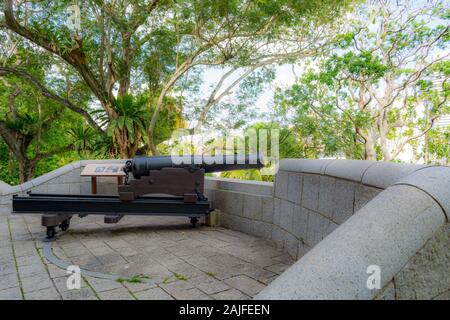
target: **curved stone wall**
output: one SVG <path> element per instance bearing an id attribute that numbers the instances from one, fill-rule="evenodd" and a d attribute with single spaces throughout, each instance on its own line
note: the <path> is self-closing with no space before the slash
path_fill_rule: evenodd
<path id="1" fill-rule="evenodd" d="M 273 187 L 273 183 L 219 178 L 215 178 L 207 177 L 205 186 L 207 197 L 212 200 L 214 204 L 214 208 L 220 211 L 220 224 L 231 229 L 240 231 L 267 239 L 271 239 L 272 237 L 274 210 Z"/>
<path id="2" fill-rule="evenodd" d="M 387 300 L 398 299 L 441 299 L 450 300 L 450 223 L 446 223 L 437 230 L 433 236 L 426 243 L 389 282 L 385 285 L 383 289 L 378 291 L 375 296 L 375 299 L 383 299 Z"/>
<path id="3" fill-rule="evenodd" d="M 256 297 L 267 299 L 297 299 L 334 298 L 363 299 L 448 298 L 450 286 L 450 232 L 448 220 L 450 213 L 450 168 L 355 160 L 312 160 L 288 159 L 281 161 L 275 183 L 248 181 L 207 177 L 205 185 L 206 193 L 220 213 L 221 225 L 275 242 L 298 261 Z M 73 163 L 18 186 L 10 186 L 0 182 L 0 213 L 10 214 L 12 195 L 29 191 L 54 193 L 90 193 L 90 178 L 78 176 L 86 163 L 101 162 L 88 160 Z M 381 290 L 369 290 L 366 285 L 368 265 L 375 265 L 381 267 Z M 115 178 L 99 178 L 98 191 L 102 194 L 115 194 L 117 189 Z M 110 160 L 111 163 L 124 163 L 120 160 Z"/>
<path id="4" fill-rule="evenodd" d="M 348 188 L 349 184 L 356 183 L 354 203 L 357 203 L 356 189 L 363 187 L 378 187 L 387 188 L 357 210 L 354 205 L 354 214 L 347 212 L 351 217 L 327 236 L 291 267 L 258 295 L 256 299 L 362 299 L 385 298 L 393 299 L 412 298 L 434 298 L 447 297 L 450 289 L 450 242 L 448 222 L 450 207 L 450 167 L 438 167 L 409 166 L 381 163 L 356 163 L 355 170 L 351 170 L 350 162 L 345 161 L 340 163 L 336 162 L 321 167 L 318 192 L 320 197 L 320 181 L 329 173 L 340 179 L 346 179 L 348 185 L 341 185 L 341 189 Z M 380 289 L 368 289 L 367 282 L 369 278 L 368 266 L 378 266 L 380 271 Z M 327 194 L 336 196 L 341 191 L 335 188 Z M 317 214 L 327 213 L 319 208 Z"/>
<path id="5" fill-rule="evenodd" d="M 216 184 L 214 188 L 215 207 L 222 211 L 221 220 L 224 226 L 273 240 L 279 247 L 283 247 L 292 257 L 299 258 L 307 252 L 372 199 L 386 188 L 414 172 L 427 167 L 422 165 L 416 165 L 354 160 L 321 160 L 287 159 L 281 161 L 273 189 L 271 194 L 271 183 L 259 183 L 260 189 L 248 189 L 249 182 L 236 180 L 228 182 L 228 187 L 224 188 L 221 184 Z M 231 189 L 230 185 L 236 186 Z"/>
<path id="6" fill-rule="evenodd" d="M 84 160 L 69 164 L 22 184 L 15 186 L 11 186 L 0 181 L 0 214 L 9 214 L 11 211 L 11 199 L 14 194 L 24 194 L 30 191 L 38 193 L 51 193 L 74 194 L 91 194 L 91 182 L 90 177 L 81 177 L 80 174 L 84 167 L 90 163 L 124 163 L 126 160 Z M 99 194 L 117 194 L 117 179 L 108 177 L 99 177 L 97 180 L 97 189 Z"/>

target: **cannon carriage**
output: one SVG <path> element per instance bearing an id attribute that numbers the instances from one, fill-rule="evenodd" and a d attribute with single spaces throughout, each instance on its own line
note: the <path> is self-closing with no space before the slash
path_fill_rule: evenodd
<path id="1" fill-rule="evenodd" d="M 47 238 L 55 237 L 57 226 L 64 232 L 68 229 L 73 215 L 84 217 L 88 215 L 104 215 L 104 223 L 117 223 L 124 215 L 143 215 L 184 216 L 189 218 L 194 228 L 200 218 L 205 217 L 214 209 L 211 203 L 204 194 L 204 179 L 205 173 L 218 172 L 245 169 L 254 169 L 263 167 L 263 157 L 259 154 L 253 155 L 239 155 L 199 156 L 194 155 L 182 156 L 159 156 L 155 157 L 139 156 L 127 161 L 123 169 L 126 174 L 125 183 L 118 186 L 118 196 L 100 195 L 77 195 L 29 193 L 25 196 L 14 195 L 12 200 L 13 214 L 42 214 L 41 223 L 46 229 Z"/>

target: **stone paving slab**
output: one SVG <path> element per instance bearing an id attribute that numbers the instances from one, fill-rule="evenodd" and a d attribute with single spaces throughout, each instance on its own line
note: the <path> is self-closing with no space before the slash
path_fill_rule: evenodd
<path id="1" fill-rule="evenodd" d="M 228 289 L 230 290 L 223 291 L 216 294 L 212 295 L 213 299 L 220 300 L 248 300 L 250 297 L 244 294 L 240 291 L 236 289 Z"/>
<path id="2" fill-rule="evenodd" d="M 192 228 L 188 220 L 183 218 L 157 217 L 125 217 L 116 225 L 105 225 L 101 217 L 73 218 L 69 231 L 58 233 L 56 239 L 51 244 L 51 250 L 43 245 L 45 230 L 40 225 L 40 216 L 18 216 L 11 215 L 0 218 L 0 229 L 5 231 L 0 240 L 0 299 L 90 300 L 95 299 L 119 300 L 126 299 L 250 299 L 254 296 L 295 261 L 278 249 L 271 242 L 236 231 L 219 227 L 214 228 L 203 226 Z M 96 272 L 83 276 L 80 290 L 69 290 L 66 285 L 68 277 L 66 270 L 45 259 L 45 251 L 67 264 L 77 265 L 82 269 Z"/>
<path id="3" fill-rule="evenodd" d="M 135 299 L 126 288 L 122 287 L 111 290 L 97 293 L 99 294 L 100 299 L 105 300 L 135 300 Z"/>
<path id="4" fill-rule="evenodd" d="M 158 287 L 156 287 L 143 291 L 139 292 L 135 294 L 138 299 L 141 300 L 171 300 L 175 299 L 162 289 Z"/>
<path id="5" fill-rule="evenodd" d="M 28 300 L 61 300 L 62 298 L 58 291 L 53 287 L 48 287 L 50 288 L 43 289 L 36 291 L 30 292 L 25 294 L 25 299 Z"/>
<path id="6" fill-rule="evenodd" d="M 231 286 L 252 297 L 254 296 L 262 290 L 265 286 L 265 285 L 260 282 L 256 281 L 256 280 L 245 275 L 240 275 L 225 280 L 224 282 Z"/>
<path id="7" fill-rule="evenodd" d="M 20 289 L 17 285 L 17 287 L 7 288 L 9 289 L 0 290 L 0 300 L 18 300 L 22 299 L 22 295 L 21 294 Z"/>

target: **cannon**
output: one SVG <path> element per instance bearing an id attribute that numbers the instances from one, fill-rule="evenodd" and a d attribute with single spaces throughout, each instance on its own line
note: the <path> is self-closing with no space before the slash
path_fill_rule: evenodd
<path id="1" fill-rule="evenodd" d="M 248 169 L 257 169 L 263 167 L 263 158 L 262 154 L 253 154 L 251 155 L 218 155 L 214 156 L 194 155 L 168 156 L 156 156 L 152 157 L 142 156 L 138 156 L 126 162 L 125 169 L 126 172 L 132 172 L 134 177 L 139 179 L 142 176 L 148 176 L 152 170 L 159 170 L 169 168 L 198 169 L 203 169 L 205 173 L 209 173 Z"/>
<path id="2" fill-rule="evenodd" d="M 125 185 L 119 187 L 119 196 L 121 201 L 131 201 L 135 199 L 139 196 L 151 193 L 159 193 L 168 194 L 176 196 L 183 196 L 185 202 L 194 202 L 198 200 L 205 199 L 204 194 L 204 173 L 210 173 L 228 171 L 246 169 L 255 169 L 263 167 L 263 158 L 260 153 L 252 155 L 239 155 L 197 156 L 193 155 L 181 156 L 136 157 L 126 162 L 124 170 L 127 175 L 125 181 Z M 135 179 L 130 181 L 128 178 L 131 172 Z"/>
<path id="3" fill-rule="evenodd" d="M 57 226 L 63 231 L 69 229 L 71 217 L 76 214 L 83 218 L 88 215 L 104 215 L 104 223 L 117 223 L 124 215 L 155 215 L 184 216 L 188 217 L 194 228 L 201 217 L 206 217 L 214 209 L 204 193 L 204 181 L 205 173 L 210 173 L 234 170 L 263 168 L 263 161 L 261 153 L 252 155 L 228 155 L 206 156 L 198 155 L 176 156 L 160 156 L 154 157 L 138 156 L 126 161 L 123 169 L 126 175 L 124 184 L 118 186 L 118 196 L 94 195 L 77 195 L 29 193 L 25 196 L 14 195 L 12 201 L 13 214 L 42 214 L 41 223 L 47 230 L 47 238 L 52 239 L 55 235 Z"/>

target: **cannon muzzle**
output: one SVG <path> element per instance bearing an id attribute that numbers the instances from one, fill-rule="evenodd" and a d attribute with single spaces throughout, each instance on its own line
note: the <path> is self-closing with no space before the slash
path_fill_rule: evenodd
<path id="1" fill-rule="evenodd" d="M 127 163 L 124 171 L 132 172 L 133 176 L 138 179 L 142 176 L 147 176 L 150 174 L 150 170 L 160 170 L 164 168 L 181 168 L 204 169 L 205 173 L 219 172 L 246 169 L 258 169 L 264 167 L 262 154 L 258 153 L 259 154 L 245 155 L 221 155 L 211 156 L 195 155 L 173 156 L 155 156 L 151 157 L 145 156 L 137 156 Z"/>

